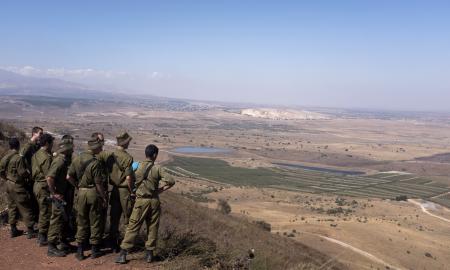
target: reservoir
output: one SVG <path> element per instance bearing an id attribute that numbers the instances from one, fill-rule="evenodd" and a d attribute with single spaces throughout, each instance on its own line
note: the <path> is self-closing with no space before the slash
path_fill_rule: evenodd
<path id="1" fill-rule="evenodd" d="M 189 146 L 186 146 L 182 147 L 178 147 L 172 150 L 177 153 L 200 153 L 204 154 L 215 153 L 227 153 L 231 152 L 231 150 L 223 148 L 207 147 L 201 147 Z"/>
<path id="2" fill-rule="evenodd" d="M 334 169 L 324 168 L 319 167 L 307 166 L 297 164 L 279 163 L 272 163 L 275 165 L 283 166 L 285 167 L 298 168 L 307 170 L 323 172 L 330 173 L 348 175 L 364 175 L 365 173 L 366 172 L 356 171 L 350 171 Z"/>

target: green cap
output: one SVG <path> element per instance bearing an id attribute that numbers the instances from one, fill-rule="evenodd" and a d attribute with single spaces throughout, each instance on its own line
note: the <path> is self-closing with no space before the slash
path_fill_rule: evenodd
<path id="1" fill-rule="evenodd" d="M 132 139 L 132 137 L 126 132 L 124 132 L 122 133 L 117 136 L 116 137 L 117 141 L 117 145 L 121 146 L 125 145 L 131 141 Z"/>
<path id="2" fill-rule="evenodd" d="M 74 145 L 73 147 L 73 143 L 68 141 L 69 140 L 64 140 L 60 142 L 57 147 L 58 147 L 57 150 L 58 153 L 62 153 L 70 150 L 73 151 Z"/>
<path id="3" fill-rule="evenodd" d="M 88 147 L 90 150 L 94 150 L 99 148 L 103 146 L 103 143 L 97 138 L 91 138 L 88 142 Z"/>

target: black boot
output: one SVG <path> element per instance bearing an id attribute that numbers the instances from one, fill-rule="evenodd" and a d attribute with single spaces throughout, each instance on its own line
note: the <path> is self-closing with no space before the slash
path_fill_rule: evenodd
<path id="1" fill-rule="evenodd" d="M 123 249 L 121 249 L 119 256 L 116 260 L 115 263 L 122 264 L 126 264 L 127 262 L 126 258 L 127 252 L 127 250 Z"/>
<path id="2" fill-rule="evenodd" d="M 31 239 L 36 237 L 36 233 L 34 229 L 34 226 L 30 226 L 32 227 L 28 227 L 27 230 L 27 239 Z"/>
<path id="3" fill-rule="evenodd" d="M 93 259 L 101 257 L 103 255 L 99 247 L 99 245 L 92 245 L 91 254 L 91 258 Z"/>
<path id="4" fill-rule="evenodd" d="M 77 250 L 75 257 L 80 261 L 84 260 L 85 258 L 83 250 L 83 246 L 82 243 L 78 243 Z"/>
<path id="5" fill-rule="evenodd" d="M 48 243 L 48 256 L 51 257 L 65 257 L 66 255 L 67 254 L 63 251 L 58 249 L 54 243 Z"/>
<path id="6" fill-rule="evenodd" d="M 23 231 L 22 230 L 18 230 L 16 225 L 14 224 L 15 225 L 10 225 L 11 230 L 10 233 L 11 238 L 17 237 L 22 235 L 23 233 Z"/>
<path id="7" fill-rule="evenodd" d="M 46 246 L 48 243 L 47 239 L 47 235 L 45 234 L 39 233 L 38 236 L 38 242 L 40 247 Z"/>
<path id="8" fill-rule="evenodd" d="M 147 250 L 146 253 L 146 262 L 149 263 L 153 262 L 154 257 L 153 256 L 153 251 L 151 250 Z"/>
<path id="9" fill-rule="evenodd" d="M 112 238 L 110 244 L 111 248 L 114 253 L 117 253 L 121 251 L 118 239 L 116 238 Z"/>
<path id="10" fill-rule="evenodd" d="M 71 244 L 65 240 L 61 242 L 60 246 L 61 250 L 62 250 L 67 254 L 71 253 L 76 252 L 77 248 L 77 247 Z"/>

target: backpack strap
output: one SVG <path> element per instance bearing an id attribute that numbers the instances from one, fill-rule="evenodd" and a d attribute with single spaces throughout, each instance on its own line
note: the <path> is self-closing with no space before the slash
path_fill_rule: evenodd
<path id="1" fill-rule="evenodd" d="M 136 187 L 136 191 L 142 183 L 149 178 L 148 177 L 148 176 L 154 164 L 155 163 L 149 163 L 145 169 L 144 176 L 143 174 L 143 179 Z"/>

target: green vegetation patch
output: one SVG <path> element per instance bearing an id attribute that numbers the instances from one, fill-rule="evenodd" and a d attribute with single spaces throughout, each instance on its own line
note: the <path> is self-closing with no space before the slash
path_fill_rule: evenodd
<path id="1" fill-rule="evenodd" d="M 175 175 L 193 178 L 204 178 L 218 182 L 239 186 L 271 187 L 286 190 L 316 193 L 328 193 L 342 195 L 361 197 L 373 197 L 389 199 L 394 199 L 400 196 L 406 196 L 409 198 L 418 198 L 427 199 L 450 191 L 449 187 L 431 185 L 429 180 L 421 178 L 417 178 L 413 175 L 407 174 L 383 173 L 367 176 L 354 176 L 306 170 L 300 168 L 296 169 L 286 168 L 249 168 L 233 167 L 223 160 L 208 158 L 185 157 L 175 156 L 173 161 L 169 165 L 169 172 Z M 450 200 L 445 197 L 438 199 L 440 203 L 446 205 L 450 204 Z"/>

